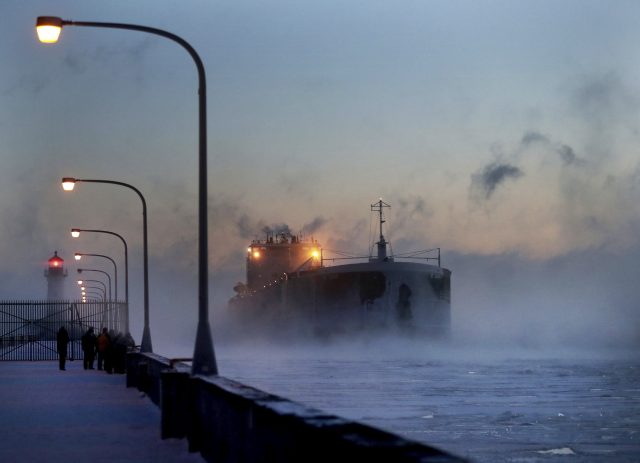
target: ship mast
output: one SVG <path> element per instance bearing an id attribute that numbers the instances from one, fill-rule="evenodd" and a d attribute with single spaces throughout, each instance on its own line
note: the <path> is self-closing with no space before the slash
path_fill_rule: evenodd
<path id="1" fill-rule="evenodd" d="M 383 208 L 390 208 L 390 205 L 386 203 L 380 198 L 378 202 L 371 204 L 371 211 L 379 213 L 379 241 L 376 243 L 377 247 L 377 260 L 382 261 L 387 260 L 387 256 L 386 247 L 387 242 L 383 235 L 383 224 L 385 221 L 383 215 Z"/>

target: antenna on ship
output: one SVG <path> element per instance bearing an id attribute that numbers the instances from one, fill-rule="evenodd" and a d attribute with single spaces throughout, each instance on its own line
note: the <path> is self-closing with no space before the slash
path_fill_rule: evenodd
<path id="1" fill-rule="evenodd" d="M 377 260 L 381 261 L 388 260 L 387 255 L 386 248 L 387 242 L 383 235 L 383 225 L 385 222 L 383 214 L 383 209 L 392 207 L 386 203 L 380 198 L 378 202 L 373 203 L 371 206 L 371 211 L 379 213 L 379 229 L 380 231 L 379 240 L 376 244 L 378 253 L 377 254 Z"/>

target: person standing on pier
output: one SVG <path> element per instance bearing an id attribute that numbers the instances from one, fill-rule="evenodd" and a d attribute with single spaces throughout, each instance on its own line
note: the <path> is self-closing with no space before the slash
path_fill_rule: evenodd
<path id="1" fill-rule="evenodd" d="M 103 370 L 103 363 L 106 369 L 107 357 L 108 353 L 111 346 L 111 340 L 106 327 L 103 327 L 101 334 L 97 337 L 97 351 L 98 359 L 97 366 L 98 370 Z"/>
<path id="2" fill-rule="evenodd" d="M 97 341 L 95 336 L 93 327 L 90 327 L 87 331 L 82 337 L 82 347 L 84 355 L 83 365 L 85 370 L 88 369 L 94 369 L 94 361 Z"/>
<path id="3" fill-rule="evenodd" d="M 65 366 L 67 355 L 67 346 L 70 340 L 68 333 L 64 326 L 61 326 L 57 333 L 57 349 L 59 357 L 59 370 L 65 370 Z"/>

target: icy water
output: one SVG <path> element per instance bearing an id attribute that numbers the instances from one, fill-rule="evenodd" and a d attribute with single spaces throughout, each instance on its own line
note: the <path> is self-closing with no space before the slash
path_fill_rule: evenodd
<path id="1" fill-rule="evenodd" d="M 341 416 L 359 421 L 442 449 L 477 462 L 640 462 L 640 358 L 635 352 L 544 352 L 506 350 L 485 351 L 475 348 L 458 349 L 405 345 L 365 345 L 318 346 L 303 348 L 299 345 L 275 348 L 256 346 L 220 350 L 219 363 L 221 374 L 258 388 Z"/>

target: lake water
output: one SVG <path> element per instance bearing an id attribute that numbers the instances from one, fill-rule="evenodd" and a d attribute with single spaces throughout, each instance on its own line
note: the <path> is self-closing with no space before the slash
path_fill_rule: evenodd
<path id="1" fill-rule="evenodd" d="M 504 346 L 499 348 L 438 346 L 388 341 L 305 345 L 299 344 L 222 346 L 217 350 L 220 374 L 275 394 L 348 418 L 353 419 L 431 445 L 477 462 L 536 462 L 543 461 L 598 462 L 603 461 L 640 462 L 640 357 L 634 351 L 526 351 Z"/>

